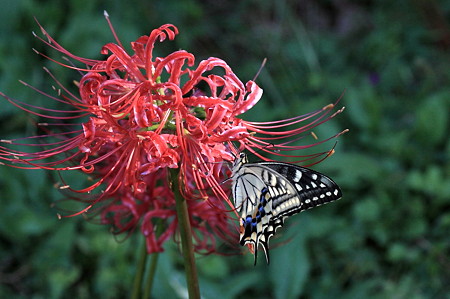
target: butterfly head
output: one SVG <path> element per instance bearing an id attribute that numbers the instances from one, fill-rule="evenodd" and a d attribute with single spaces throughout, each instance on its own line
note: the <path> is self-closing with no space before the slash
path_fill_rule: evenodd
<path id="1" fill-rule="evenodd" d="M 246 163 L 248 163 L 248 159 L 246 154 L 244 152 L 240 152 L 236 157 L 233 163 L 233 168 L 238 167 Z"/>
<path id="2" fill-rule="evenodd" d="M 242 152 L 235 158 L 235 159 L 233 163 L 232 170 L 232 177 L 236 177 L 236 174 L 244 164 L 248 163 L 248 159 L 246 154 Z"/>

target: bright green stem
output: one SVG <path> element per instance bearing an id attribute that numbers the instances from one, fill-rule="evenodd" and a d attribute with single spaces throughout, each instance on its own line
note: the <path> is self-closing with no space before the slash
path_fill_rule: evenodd
<path id="1" fill-rule="evenodd" d="M 192 234 L 187 204 L 185 199 L 180 192 L 179 177 L 179 169 L 170 168 L 170 178 L 172 185 L 172 191 L 173 191 L 176 203 L 176 210 L 180 235 L 185 268 L 186 278 L 189 296 L 190 299 L 200 299 L 200 293 L 197 272 L 194 255 L 194 250 L 192 240 Z"/>
<path id="2" fill-rule="evenodd" d="M 145 298 L 150 298 L 152 288 L 156 270 L 157 262 L 158 262 L 159 252 L 155 252 L 151 254 L 151 258 L 150 265 L 146 265 L 149 254 L 148 255 L 145 239 L 140 255 L 136 273 L 135 278 L 133 284 L 133 292 L 131 297 L 132 299 Z M 161 218 L 156 221 L 156 229 L 155 233 L 157 237 L 160 236 L 164 229 L 164 222 Z M 144 282 L 145 271 L 149 266 L 150 268 L 148 269 L 147 278 L 144 287 L 142 286 L 143 280 Z"/>
<path id="3" fill-rule="evenodd" d="M 150 267 L 145 286 L 144 285 L 144 290 L 142 298 L 150 298 L 152 288 L 156 270 L 159 254 L 160 253 L 156 252 L 152 254 L 151 258 Z"/>
<path id="4" fill-rule="evenodd" d="M 145 271 L 147 258 L 148 254 L 146 248 L 146 243 L 144 240 L 140 255 L 139 260 L 137 267 L 136 273 L 133 284 L 133 290 L 131 298 L 133 299 L 137 299 L 140 297 L 142 286 L 142 282 Z"/>
<path id="5" fill-rule="evenodd" d="M 159 256 L 159 252 L 154 252 L 151 256 L 150 267 L 148 271 L 146 282 L 145 284 L 142 299 L 151 298 L 151 292 L 155 275 L 158 260 Z M 165 227 L 165 222 L 163 219 L 159 218 L 156 221 L 156 229 L 155 233 L 158 238 L 164 231 Z"/>

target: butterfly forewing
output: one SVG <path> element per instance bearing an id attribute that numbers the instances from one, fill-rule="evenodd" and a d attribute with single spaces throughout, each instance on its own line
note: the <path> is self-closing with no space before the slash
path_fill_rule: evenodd
<path id="1" fill-rule="evenodd" d="M 301 205 L 297 207 L 298 208 L 291 211 L 293 212 L 286 215 L 289 216 L 307 209 L 336 200 L 342 197 L 342 193 L 338 185 L 330 178 L 325 175 L 310 169 L 291 164 L 278 162 L 259 162 L 258 164 L 269 168 L 273 170 L 289 181 L 295 188 L 300 199 Z"/>
<path id="2" fill-rule="evenodd" d="M 233 195 L 236 208 L 241 214 L 240 245 L 253 244 L 255 253 L 255 264 L 258 246 L 261 244 L 265 252 L 267 262 L 269 262 L 268 242 L 270 238 L 279 227 L 283 226 L 285 218 L 302 211 L 340 198 L 342 194 L 338 186 L 328 177 L 318 172 L 292 164 L 275 162 L 264 162 L 248 163 L 245 154 L 241 153 L 240 157 L 236 161 L 233 166 Z"/>

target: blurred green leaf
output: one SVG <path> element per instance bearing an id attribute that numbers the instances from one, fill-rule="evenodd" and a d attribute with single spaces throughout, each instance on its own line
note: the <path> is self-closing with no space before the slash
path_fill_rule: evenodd
<path id="1" fill-rule="evenodd" d="M 380 217 L 382 212 L 381 213 L 381 208 L 379 204 L 377 202 L 377 198 L 372 196 L 369 196 L 365 198 L 355 203 L 354 202 L 353 208 L 355 217 L 362 220 L 362 221 L 373 222 L 379 220 Z"/>
<path id="2" fill-rule="evenodd" d="M 298 298 L 303 292 L 303 286 L 307 279 L 308 274 L 310 270 L 310 265 L 306 248 L 306 237 L 300 231 L 293 239 L 278 250 L 272 250 L 271 253 L 273 256 L 268 275 L 273 286 L 273 292 L 276 298 Z"/>
<path id="3" fill-rule="evenodd" d="M 379 162 L 373 157 L 368 156 L 361 153 L 351 153 L 339 152 L 337 158 L 333 160 L 333 168 L 339 169 L 342 173 L 339 179 L 340 184 L 350 186 L 357 186 L 365 181 L 366 182 L 374 181 L 377 178 L 381 176 L 383 170 Z"/>
<path id="4" fill-rule="evenodd" d="M 450 186 L 448 183 L 448 178 L 441 168 L 437 166 L 431 165 L 424 171 L 415 170 L 410 173 L 407 178 L 407 182 L 411 189 L 424 192 L 433 197 L 437 204 L 446 203 L 450 195 Z"/>
<path id="5" fill-rule="evenodd" d="M 418 136 L 421 140 L 423 144 L 427 145 L 427 147 L 437 144 L 439 142 L 443 141 L 444 138 L 448 138 L 450 104 L 449 93 L 450 95 L 450 88 L 424 99 L 424 100 L 417 110 L 417 121 L 415 130 L 417 131 Z"/>

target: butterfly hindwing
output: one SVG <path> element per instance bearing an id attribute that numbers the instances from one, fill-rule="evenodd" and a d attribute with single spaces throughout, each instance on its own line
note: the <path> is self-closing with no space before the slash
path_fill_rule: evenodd
<path id="1" fill-rule="evenodd" d="M 269 261 L 268 248 L 268 241 L 278 227 L 283 225 L 283 217 L 278 215 L 281 212 L 285 212 L 289 209 L 287 205 L 290 205 L 290 209 L 295 209 L 300 203 L 297 193 L 292 184 L 273 170 L 267 167 L 256 164 L 245 164 L 234 178 L 233 191 L 236 208 L 241 214 L 241 233 L 240 244 L 244 245 L 248 243 L 254 244 L 255 254 L 259 244 L 261 244 L 266 254 L 267 261 Z"/>
<path id="2" fill-rule="evenodd" d="M 318 172 L 292 164 L 275 162 L 264 162 L 248 163 L 246 155 L 242 153 L 234 163 L 232 176 L 233 182 L 233 193 L 234 201 L 237 211 L 241 213 L 240 234 L 240 245 L 252 244 L 255 254 L 255 264 L 258 247 L 261 243 L 265 253 L 267 262 L 269 263 L 269 240 L 274 234 L 277 228 L 283 226 L 285 218 L 305 210 L 340 198 L 342 194 L 338 186 L 328 177 Z"/>

